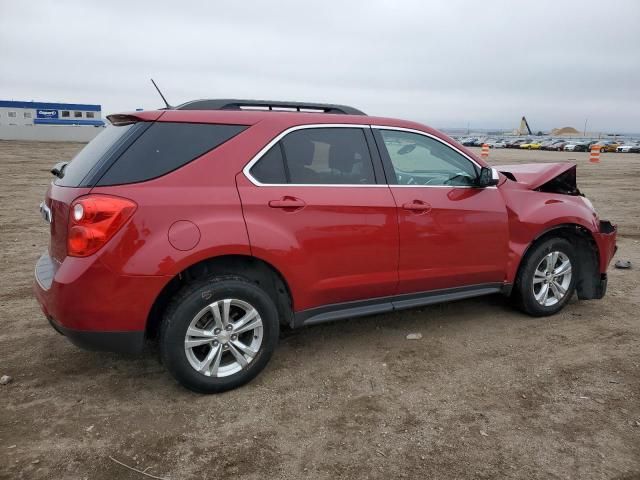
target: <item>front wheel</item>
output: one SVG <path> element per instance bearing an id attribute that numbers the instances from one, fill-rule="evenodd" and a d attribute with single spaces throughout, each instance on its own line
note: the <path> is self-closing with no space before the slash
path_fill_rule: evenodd
<path id="1" fill-rule="evenodd" d="M 177 381 L 190 390 L 202 393 L 217 393 L 238 387 L 253 379 L 266 365 L 277 343 L 279 331 L 278 312 L 271 298 L 258 286 L 243 278 L 232 276 L 224 276 L 198 281 L 179 292 L 168 307 L 162 325 L 160 337 L 160 352 L 164 364 Z"/>
<path id="2" fill-rule="evenodd" d="M 555 314 L 563 308 L 571 298 L 575 290 L 576 276 L 576 259 L 572 245 L 566 240 L 562 238 L 553 238 L 532 247 L 531 251 L 527 253 L 516 283 L 516 293 L 521 309 L 533 316 L 546 316 Z"/>

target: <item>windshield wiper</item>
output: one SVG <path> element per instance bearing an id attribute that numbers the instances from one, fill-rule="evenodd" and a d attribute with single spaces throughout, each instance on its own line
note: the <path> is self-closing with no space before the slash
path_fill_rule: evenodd
<path id="1" fill-rule="evenodd" d="M 58 162 L 50 171 L 51 173 L 58 178 L 62 179 L 64 176 L 64 171 L 65 169 L 68 164 L 68 162 Z"/>

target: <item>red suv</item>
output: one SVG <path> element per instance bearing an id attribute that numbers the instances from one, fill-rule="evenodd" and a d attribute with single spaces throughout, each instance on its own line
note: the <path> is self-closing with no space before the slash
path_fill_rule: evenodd
<path id="1" fill-rule="evenodd" d="M 607 287 L 606 269 L 615 251 L 616 227 L 600 218 L 576 186 L 576 165 L 563 163 L 502 166 L 499 172 L 444 134 L 414 122 L 367 116 L 354 108 L 336 105 L 230 100 L 202 100 L 163 110 L 109 116 L 112 125 L 86 146 L 69 164 L 59 163 L 40 209 L 51 230 L 50 246 L 36 264 L 35 294 L 52 326 L 80 347 L 138 353 L 147 339 L 158 340 L 163 363 L 181 384 L 198 392 L 218 392 L 242 385 L 262 371 L 275 348 L 281 324 L 296 327 L 495 293 L 511 296 L 526 313 L 537 316 L 554 314 L 564 307 L 576 290 L 579 299 L 602 298 Z"/>

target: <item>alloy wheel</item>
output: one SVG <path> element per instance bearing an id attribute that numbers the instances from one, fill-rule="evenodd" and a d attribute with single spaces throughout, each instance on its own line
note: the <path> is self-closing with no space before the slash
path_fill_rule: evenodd
<path id="1" fill-rule="evenodd" d="M 532 285 L 534 297 L 539 304 L 546 307 L 553 306 L 562 300 L 566 295 L 571 283 L 572 273 L 572 266 L 569 257 L 564 253 L 557 251 L 553 251 L 542 258 L 534 272 L 533 285 Z"/>
<path id="2" fill-rule="evenodd" d="M 184 339 L 184 350 L 191 367 L 203 375 L 211 377 L 226 377 L 245 369 L 256 357 L 260 349 L 263 338 L 263 323 L 257 309 L 247 302 L 237 299 L 223 299 L 210 304 L 197 313 L 190 323 Z"/>

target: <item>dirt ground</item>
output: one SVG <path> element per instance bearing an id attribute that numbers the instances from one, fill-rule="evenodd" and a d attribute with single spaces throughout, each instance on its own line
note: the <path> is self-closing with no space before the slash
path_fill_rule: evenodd
<path id="1" fill-rule="evenodd" d="M 589 165 L 587 153 L 492 151 L 490 161 L 496 164 L 527 161 L 542 162 L 576 159 L 580 186 L 604 217 L 618 223 L 620 231 L 618 257 L 634 262 L 633 270 L 610 270 L 609 294 L 601 301 L 572 302 L 563 312 L 550 318 L 533 319 L 513 310 L 501 296 L 488 297 L 285 332 L 269 367 L 251 384 L 223 395 L 203 396 L 188 392 L 174 382 L 152 353 L 137 359 L 79 350 L 49 327 L 31 294 L 33 268 L 49 237 L 38 211 L 54 162 L 70 159 L 81 144 L 0 142 L 0 375 L 12 375 L 12 383 L 0 387 L 0 479 L 148 479 L 114 462 L 110 457 L 151 474 L 169 479 L 270 478 L 301 479 L 368 478 L 372 479 L 423 478 L 632 479 L 640 476 L 640 154 L 603 154 L 601 164 Z M 407 333 L 422 332 L 422 340 L 406 340 Z"/>

